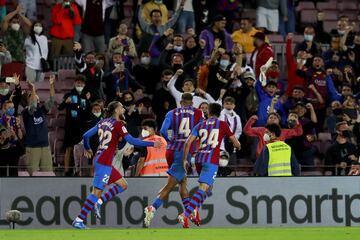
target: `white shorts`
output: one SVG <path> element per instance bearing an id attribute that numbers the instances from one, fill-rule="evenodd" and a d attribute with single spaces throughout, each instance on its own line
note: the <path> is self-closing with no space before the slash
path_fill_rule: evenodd
<path id="1" fill-rule="evenodd" d="M 276 9 L 267 9 L 262 7 L 258 7 L 256 13 L 256 24 L 258 28 L 265 28 L 270 31 L 274 32 L 278 32 L 279 26 L 279 11 Z"/>

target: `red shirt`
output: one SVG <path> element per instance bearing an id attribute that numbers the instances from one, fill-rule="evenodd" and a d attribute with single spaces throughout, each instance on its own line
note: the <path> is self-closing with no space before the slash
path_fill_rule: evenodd
<path id="1" fill-rule="evenodd" d="M 219 165 L 220 150 L 220 146 L 222 141 L 225 136 L 230 137 L 234 135 L 230 129 L 227 123 L 216 118 L 210 118 L 205 121 L 203 121 L 196 125 L 192 132 L 192 135 L 200 138 L 200 145 L 197 153 L 195 158 L 195 162 L 200 164 L 205 163 L 209 163 Z"/>
<path id="2" fill-rule="evenodd" d="M 273 51 L 271 47 L 268 43 L 264 43 L 260 48 L 255 49 L 253 53 L 252 53 L 250 65 L 252 66 L 255 71 L 256 80 L 257 79 L 258 79 L 260 72 L 260 68 L 268 61 L 270 57 L 274 57 Z M 254 54 L 256 53 L 257 51 L 256 60 L 254 64 L 253 60 Z M 255 66 L 253 65 L 255 64 Z"/>
<path id="3" fill-rule="evenodd" d="M 73 11 L 74 15 L 72 19 L 69 14 L 70 9 L 68 8 L 63 8 L 62 4 L 58 3 L 52 8 L 51 13 L 51 17 L 52 25 L 50 29 L 50 35 L 56 38 L 61 39 L 73 39 L 74 37 L 74 28 L 73 30 L 74 25 L 80 25 L 82 20 L 78 9 L 76 5 L 77 4 L 72 3 L 70 7 Z"/>
<path id="4" fill-rule="evenodd" d="M 263 140 L 263 137 L 266 131 L 266 127 L 252 127 L 255 123 L 257 120 L 253 117 L 251 117 L 245 125 L 243 130 L 246 135 L 253 137 L 257 137 L 259 141 L 256 150 L 256 157 L 257 159 L 264 147 L 267 143 Z M 301 124 L 297 124 L 295 128 L 291 129 L 281 129 L 281 134 L 279 138 L 280 141 L 284 141 L 295 136 L 300 136 L 303 134 L 303 130 Z"/>
<path id="5" fill-rule="evenodd" d="M 299 85 L 304 86 L 304 79 L 300 77 L 296 74 L 297 67 L 297 63 L 294 59 L 292 55 L 292 40 L 290 39 L 288 39 L 286 43 L 286 61 L 288 69 L 288 84 L 286 92 L 287 95 L 290 96 L 292 95 L 293 88 L 295 85 Z"/>
<path id="6" fill-rule="evenodd" d="M 0 7 L 5 6 L 6 6 L 6 0 L 0 0 Z"/>
<path id="7" fill-rule="evenodd" d="M 101 120 L 98 124 L 99 146 L 95 158 L 97 161 L 99 163 L 106 166 L 112 166 L 112 161 L 117 149 L 119 141 L 120 141 L 128 134 L 127 130 L 123 124 L 123 123 L 113 118 L 108 118 Z"/>

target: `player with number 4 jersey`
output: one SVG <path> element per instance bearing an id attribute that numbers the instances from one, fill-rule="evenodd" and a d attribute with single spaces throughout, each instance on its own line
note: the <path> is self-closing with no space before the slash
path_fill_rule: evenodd
<path id="1" fill-rule="evenodd" d="M 178 216 L 178 220 L 182 223 L 184 228 L 189 228 L 189 219 L 193 221 L 196 224 L 193 213 L 195 209 L 199 209 L 202 205 L 206 197 L 206 193 L 213 184 L 216 177 L 219 163 L 220 147 L 222 140 L 226 135 L 233 144 L 235 148 L 240 149 L 240 143 L 236 138 L 226 122 L 218 119 L 221 112 L 221 106 L 216 103 L 209 104 L 209 118 L 205 121 L 199 123 L 195 126 L 185 144 L 184 151 L 184 156 L 189 153 L 194 141 L 198 138 L 200 138 L 200 145 L 195 157 L 196 167 L 199 173 L 199 188 L 193 196 L 190 202 L 186 207 L 184 212 Z M 188 164 L 186 157 L 183 157 L 184 170 L 186 169 Z"/>
<path id="2" fill-rule="evenodd" d="M 157 197 L 152 204 L 144 209 L 145 216 L 144 221 L 145 225 L 149 227 L 152 219 L 153 219 L 155 211 L 162 205 L 164 200 L 168 198 L 169 194 L 176 185 L 179 184 L 179 192 L 185 209 L 189 202 L 189 195 L 186 186 L 186 172 L 183 166 L 182 160 L 183 158 L 183 151 L 186 139 L 188 138 L 192 130 L 196 124 L 203 120 L 202 111 L 193 107 L 193 96 L 187 92 L 181 95 L 181 107 L 172 110 L 168 112 L 162 125 L 160 132 L 163 137 L 168 141 L 166 157 L 169 167 L 168 173 L 169 175 L 167 184 L 162 188 Z M 190 162 L 191 155 L 186 153 L 186 160 Z M 169 140 L 168 131 L 170 128 L 172 131 L 172 136 Z M 195 146 L 193 145 L 191 150 L 195 150 Z M 200 224 L 200 219 L 198 219 L 198 224 Z"/>
<path id="3" fill-rule="evenodd" d="M 91 136 L 98 134 L 99 138 L 99 146 L 94 158 L 94 167 L 93 190 L 86 200 L 77 218 L 73 221 L 72 226 L 79 229 L 86 229 L 86 225 L 82 222 L 86 219 L 88 212 L 95 208 L 95 213 L 98 218 L 100 218 L 100 208 L 101 204 L 109 200 L 118 193 L 123 192 L 127 187 L 127 183 L 120 173 L 112 165 L 113 158 L 117 150 L 118 143 L 124 139 L 126 141 L 133 145 L 145 147 L 156 147 L 160 146 L 160 142 L 152 142 L 142 141 L 131 136 L 128 132 L 120 119 L 123 119 L 124 109 L 120 102 L 115 101 L 108 104 L 107 117 L 109 117 L 102 120 L 94 127 L 84 134 L 84 146 L 85 150 L 84 154 L 87 158 L 91 158 L 93 154 L 91 150 L 89 141 Z M 112 184 L 112 182 L 116 184 L 103 194 L 102 193 L 106 185 Z"/>

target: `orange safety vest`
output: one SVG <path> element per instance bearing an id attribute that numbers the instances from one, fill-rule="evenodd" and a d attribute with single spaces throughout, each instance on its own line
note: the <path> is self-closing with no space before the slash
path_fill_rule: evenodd
<path id="1" fill-rule="evenodd" d="M 144 161 L 144 165 L 140 172 L 140 176 L 167 176 L 168 165 L 166 159 L 166 147 L 167 143 L 165 139 L 162 137 L 157 135 L 153 135 L 148 137 L 143 140 L 146 141 L 160 141 L 162 144 L 160 148 L 148 147 L 147 148 L 147 155 Z"/>

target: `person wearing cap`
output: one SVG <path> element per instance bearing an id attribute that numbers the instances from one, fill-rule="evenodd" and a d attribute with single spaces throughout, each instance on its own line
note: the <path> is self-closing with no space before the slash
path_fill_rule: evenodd
<path id="1" fill-rule="evenodd" d="M 263 138 L 268 142 L 255 162 L 254 171 L 257 176 L 295 176 L 300 175 L 300 168 L 293 151 L 289 145 L 279 139 L 281 134 L 281 130 L 279 126 L 275 124 L 270 124 L 266 126 L 266 131 Z"/>
<path id="2" fill-rule="evenodd" d="M 258 28 L 266 29 L 271 32 L 275 33 L 279 31 L 279 18 L 281 17 L 284 21 L 288 21 L 288 15 L 287 0 L 257 0 L 256 19 L 257 24 L 256 24 Z M 279 12 L 280 9 L 280 14 Z"/>
<path id="3" fill-rule="evenodd" d="M 287 113 L 292 109 L 294 108 L 296 103 L 300 101 L 306 103 L 308 103 L 308 101 L 305 97 L 304 87 L 301 85 L 296 85 L 291 89 L 293 89 L 291 95 L 289 96 L 288 97 L 286 101 L 283 105 L 285 110 Z"/>
<path id="4" fill-rule="evenodd" d="M 84 75 L 78 75 L 75 77 L 74 88 L 70 92 L 65 94 L 62 101 L 58 107 L 58 111 L 66 110 L 65 121 L 65 129 L 64 146 L 66 150 L 64 160 L 64 168 L 66 176 L 70 176 L 72 175 L 69 168 L 73 166 L 72 157 L 73 151 L 73 147 L 82 140 L 83 135 L 87 129 L 85 129 L 87 117 L 89 115 L 90 107 L 90 99 L 91 95 L 86 86 L 86 79 Z"/>
<path id="5" fill-rule="evenodd" d="M 210 27 L 207 28 L 202 31 L 199 38 L 205 40 L 206 44 L 206 46 L 204 50 L 204 56 L 210 56 L 213 49 L 214 49 L 215 45 L 215 39 L 219 39 L 220 41 L 220 45 L 219 47 L 224 49 L 229 52 L 232 50 L 233 43 L 232 42 L 231 36 L 225 29 L 226 22 L 226 18 L 222 15 L 218 15 L 214 17 L 213 22 Z"/>
<path id="6" fill-rule="evenodd" d="M 254 36 L 253 34 L 255 50 L 253 51 L 251 56 L 250 59 L 250 66 L 254 69 L 256 78 L 258 79 L 260 74 L 260 68 L 267 63 L 268 60 L 272 57 L 274 57 L 274 55 L 272 47 L 265 41 L 266 37 L 264 33 L 262 32 L 257 32 Z"/>

